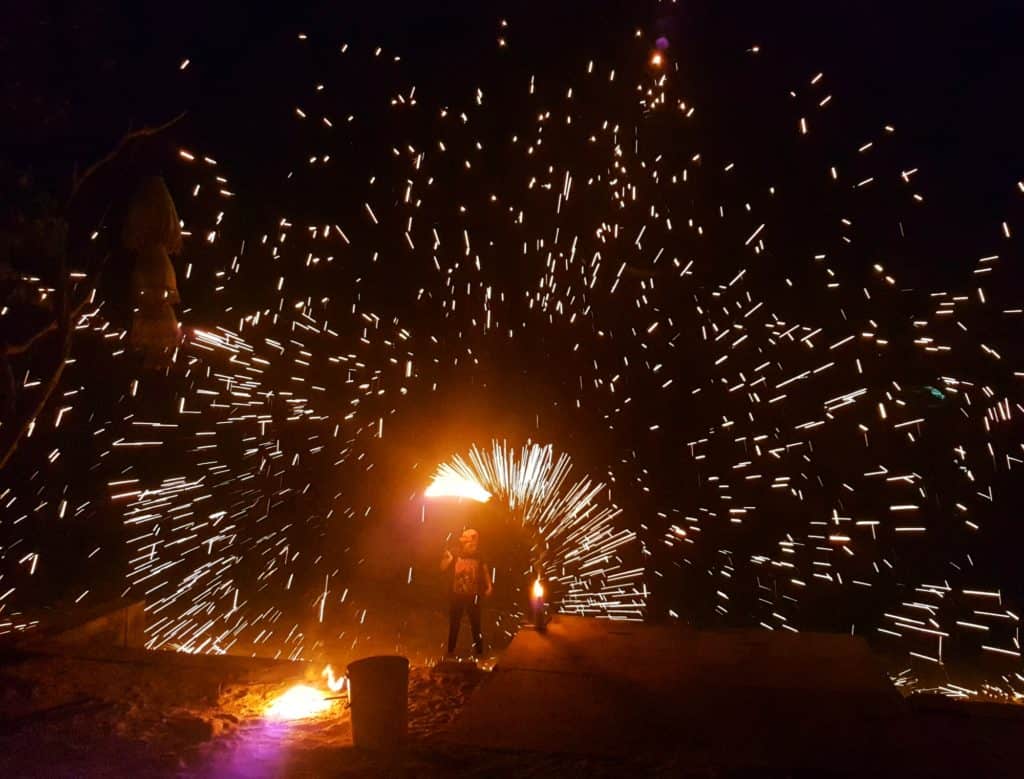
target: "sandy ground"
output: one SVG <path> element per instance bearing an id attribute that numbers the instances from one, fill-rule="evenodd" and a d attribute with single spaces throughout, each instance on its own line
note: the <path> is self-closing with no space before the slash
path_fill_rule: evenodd
<path id="1" fill-rule="evenodd" d="M 620 764 L 569 756 L 505 754 L 465 749 L 444 743 L 444 731 L 472 692 L 488 678 L 489 672 L 467 665 L 440 670 L 424 666 L 411 668 L 409 691 L 409 738 L 405 749 L 388 753 L 367 752 L 353 747 L 350 712 L 342 699 L 317 717 L 289 722 L 270 722 L 262 715 L 270 702 L 300 680 L 318 684 L 316 668 L 300 669 L 281 664 L 252 667 L 251 661 L 239 658 L 203 658 L 169 654 L 155 657 L 107 650 L 75 651 L 75 655 L 7 656 L 0 667 L 0 777 L 179 777 L 200 778 L 393 776 L 397 777 L 512 776 L 537 777 L 587 775 L 593 777 L 632 775 L 643 763 Z M 680 775 L 673 767 L 651 763 L 643 774 Z"/>
<path id="2" fill-rule="evenodd" d="M 477 687 L 488 682 L 489 672 L 465 663 L 455 665 L 411 668 L 409 691 L 409 737 L 405 748 L 392 752 L 370 752 L 353 747 L 350 714 L 342 702 L 322 716 L 286 723 L 268 723 L 259 715 L 283 687 L 266 686 L 258 690 L 239 688 L 225 690 L 221 708 L 240 717 L 240 726 L 232 732 L 199 748 L 181 775 L 189 777 L 228 777 L 235 779 L 275 776 L 316 777 L 388 776 L 393 777 L 557 777 L 580 776 L 601 777 L 647 775 L 690 776 L 678 766 L 639 761 L 621 762 L 566 755 L 516 754 L 469 749 L 445 743 L 445 730 Z"/>
<path id="3" fill-rule="evenodd" d="M 329 710 L 305 721 L 270 722 L 263 715 L 270 702 L 301 680 L 322 687 L 315 669 L 273 663 L 253 668 L 250 661 L 232 658 L 184 658 L 180 655 L 139 659 L 138 653 L 94 652 L 74 657 L 55 655 L 8 657 L 0 670 L 0 776 L 278 776 L 313 771 L 315 775 L 333 775 L 331 753 L 345 754 L 337 769 L 369 770 L 379 756 L 360 759 L 352 744 L 351 717 L 344 700 L 334 702 Z M 433 742 L 487 672 L 468 667 L 456 672 L 436 672 L 425 666 L 410 671 L 409 702 L 409 754 Z"/>
<path id="4" fill-rule="evenodd" d="M 0 776 L 174 776 L 183 758 L 192 754 L 199 745 L 234 731 L 242 722 L 219 705 L 220 698 L 233 683 L 262 676 L 277 680 L 296 671 L 276 666 L 247 669 L 236 663 L 212 663 L 202 658 L 187 659 L 183 665 L 178 657 L 146 657 L 144 653 L 72 650 L 74 655 L 52 655 L 8 656 L 0 669 Z"/>
<path id="5" fill-rule="evenodd" d="M 353 747 L 350 713 L 342 699 L 317 717 L 291 722 L 272 722 L 262 715 L 272 700 L 299 681 L 320 685 L 319 667 L 236 658 L 216 658 L 121 650 L 64 649 L 65 654 L 0 655 L 0 777 L 229 777 L 346 777 L 365 776 L 434 777 L 663 776 L 704 777 L 799 776 L 765 766 L 753 772 L 723 773 L 713 766 L 683 765 L 668 755 L 634 755 L 622 760 L 553 755 L 487 752 L 454 746 L 445 742 L 445 729 L 475 689 L 488 683 L 490 673 L 467 665 L 441 670 L 421 665 L 410 670 L 408 742 L 404 749 L 387 753 L 367 752 Z M 957 703 L 932 696 L 913 696 L 921 743 L 906 743 L 908 753 L 926 755 L 941 743 L 969 769 L 975 755 L 985 756 L 980 775 L 1020 775 L 987 770 L 999 766 L 1018 767 L 1024 755 L 1018 747 L 1024 721 L 1024 707 Z"/>
<path id="6" fill-rule="evenodd" d="M 399 754 L 366 753 L 353 747 L 351 713 L 344 700 L 337 701 L 325 712 L 306 719 L 281 722 L 268 721 L 262 714 L 276 697 L 289 688 L 288 684 L 227 687 L 221 697 L 219 710 L 237 720 L 237 727 L 202 746 L 191 755 L 181 775 L 192 777 L 255 777 L 297 775 L 331 776 L 336 775 L 364 775 L 385 768 L 422 774 L 414 768 L 420 760 L 438 746 L 438 737 L 457 714 L 465 701 L 486 673 L 470 665 L 451 671 L 437 671 L 428 667 L 415 667 L 410 670 L 408 722 L 409 746 Z"/>
<path id="7" fill-rule="evenodd" d="M 236 657 L 214 657 L 87 646 L 44 646 L 20 650 L 0 644 L 0 777 L 127 776 L 227 777 L 369 775 L 451 775 L 465 768 L 465 754 L 449 753 L 438 737 L 487 673 L 466 665 L 456 672 L 434 672 L 431 667 L 442 653 L 447 616 L 433 601 L 386 609 L 353 593 L 368 614 L 346 630 L 327 631 L 306 641 L 315 663 L 306 665 Z M 399 653 L 411 658 L 408 747 L 398 756 L 364 754 L 353 747 L 350 713 L 342 700 L 314 719 L 292 722 L 270 722 L 263 715 L 272 700 L 300 681 L 322 688 L 321 670 L 327 661 L 342 673 L 347 663 L 367 655 Z M 489 654 L 480 668 L 489 668 L 509 637 L 498 625 L 499 617 L 489 612 L 487 626 Z M 460 636 L 460 646 L 469 651 L 468 624 Z M 483 754 L 475 762 L 488 763 Z"/>

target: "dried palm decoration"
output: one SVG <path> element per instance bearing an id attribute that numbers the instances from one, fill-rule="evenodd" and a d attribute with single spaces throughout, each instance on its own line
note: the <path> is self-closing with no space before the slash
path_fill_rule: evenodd
<path id="1" fill-rule="evenodd" d="M 122 231 L 123 245 L 135 254 L 131 280 L 134 309 L 129 341 L 132 347 L 142 352 L 147 366 L 160 367 L 166 363 L 180 339 L 180 328 L 172 306 L 180 302 L 175 271 L 169 255 L 181 251 L 182 238 L 178 216 L 172 199 L 162 178 L 155 177 L 144 180 L 130 206 Z"/>
<path id="2" fill-rule="evenodd" d="M 138 250 L 153 246 L 162 246 L 170 256 L 179 253 L 182 247 L 182 237 L 179 219 L 173 200 L 162 177 L 150 177 L 143 180 L 130 205 L 122 230 L 122 243 L 128 250 Z"/>

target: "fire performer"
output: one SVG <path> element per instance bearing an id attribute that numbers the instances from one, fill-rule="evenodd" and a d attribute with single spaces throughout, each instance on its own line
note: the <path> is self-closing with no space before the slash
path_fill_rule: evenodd
<path id="1" fill-rule="evenodd" d="M 468 615 L 471 627 L 475 654 L 479 656 L 483 654 L 483 639 L 481 629 L 481 600 L 491 594 L 493 585 L 489 566 L 483 562 L 479 550 L 479 533 L 473 529 L 467 529 L 460 535 L 456 549 L 446 549 L 441 560 L 441 571 L 451 570 L 449 591 L 450 601 L 450 615 L 447 651 L 449 656 L 454 654 L 463 613 Z"/>

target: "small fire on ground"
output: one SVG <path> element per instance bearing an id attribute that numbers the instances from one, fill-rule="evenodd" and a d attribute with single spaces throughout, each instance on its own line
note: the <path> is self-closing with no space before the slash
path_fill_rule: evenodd
<path id="1" fill-rule="evenodd" d="M 309 718 L 322 714 L 333 707 L 338 701 L 338 695 L 346 685 L 346 677 L 335 677 L 332 667 L 328 664 L 322 672 L 327 690 L 304 684 L 295 685 L 273 700 L 264 712 L 265 716 L 270 719 L 291 721 Z"/>

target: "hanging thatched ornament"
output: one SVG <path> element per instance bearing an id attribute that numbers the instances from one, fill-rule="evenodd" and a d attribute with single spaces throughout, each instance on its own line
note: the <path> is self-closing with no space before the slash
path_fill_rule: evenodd
<path id="1" fill-rule="evenodd" d="M 133 297 L 136 304 L 154 302 L 169 303 L 176 304 L 180 302 L 176 279 L 176 273 L 166 250 L 160 246 L 151 246 L 137 250 L 135 257 L 135 262 L 131 276 Z"/>
<path id="2" fill-rule="evenodd" d="M 170 254 L 177 254 L 182 249 L 182 238 L 179 220 L 173 201 L 164 181 L 161 177 L 149 177 L 142 182 L 132 201 L 122 229 L 122 243 L 128 250 L 138 250 L 154 246 L 161 246 Z"/>
<path id="3" fill-rule="evenodd" d="M 156 357 L 172 350 L 177 346 L 180 336 L 180 328 L 174 312 L 169 303 L 140 306 L 135 310 L 129 339 L 132 347 L 147 354 L 149 364 L 156 364 L 160 361 Z"/>
<path id="4" fill-rule="evenodd" d="M 159 365 L 164 357 L 177 346 L 180 339 L 180 328 L 171 304 L 180 302 L 174 269 L 166 251 L 161 247 L 157 246 L 138 251 L 132 275 L 133 301 L 135 306 L 130 337 L 132 347 L 146 354 L 146 364 Z"/>
<path id="5" fill-rule="evenodd" d="M 123 227 L 123 244 L 135 254 L 131 277 L 133 317 L 129 340 L 132 347 L 142 352 L 147 367 L 164 367 L 180 340 L 180 328 L 172 306 L 180 302 L 175 270 L 168 254 L 180 251 L 182 237 L 175 207 L 162 178 L 151 178 L 144 181 L 131 205 Z"/>

